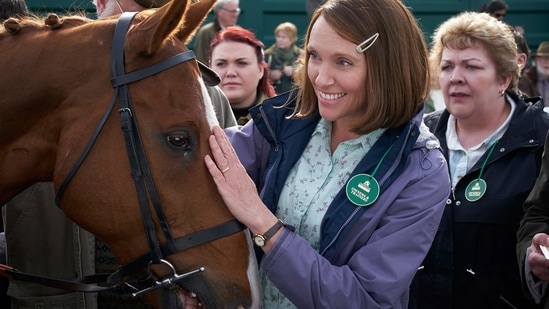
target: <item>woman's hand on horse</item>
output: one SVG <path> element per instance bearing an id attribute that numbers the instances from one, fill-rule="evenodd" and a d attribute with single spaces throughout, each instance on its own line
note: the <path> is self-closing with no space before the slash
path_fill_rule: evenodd
<path id="1" fill-rule="evenodd" d="M 226 135 L 219 126 L 214 126 L 213 130 L 213 134 L 209 139 L 210 147 L 212 152 L 213 158 L 208 155 L 205 156 L 205 163 L 217 186 L 219 192 L 232 214 L 241 222 L 247 226 L 253 234 L 257 233 L 262 234 L 274 225 L 278 220 L 264 204 L 257 193 L 256 185 L 248 175 Z M 272 245 L 276 240 L 277 237 L 272 237 L 268 244 Z M 262 248 L 267 252 L 270 246 L 266 246 Z"/>

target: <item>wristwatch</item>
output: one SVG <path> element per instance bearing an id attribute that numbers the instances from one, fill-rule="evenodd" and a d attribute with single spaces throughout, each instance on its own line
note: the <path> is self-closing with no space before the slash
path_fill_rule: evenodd
<path id="1" fill-rule="evenodd" d="M 263 234 L 256 234 L 253 236 L 253 240 L 256 245 L 260 247 L 263 247 L 269 239 L 273 237 L 279 229 L 283 227 L 284 224 L 282 220 L 278 219 L 277 223 L 266 232 Z"/>

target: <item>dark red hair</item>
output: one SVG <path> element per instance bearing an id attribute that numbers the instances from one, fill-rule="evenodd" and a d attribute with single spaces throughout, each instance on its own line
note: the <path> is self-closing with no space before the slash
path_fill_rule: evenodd
<path id="1" fill-rule="evenodd" d="M 269 97 L 276 95 L 275 91 L 269 79 L 269 67 L 264 58 L 264 45 L 261 41 L 257 39 L 254 33 L 239 26 L 232 26 L 218 32 L 210 44 L 209 59 L 211 59 L 214 48 L 222 42 L 229 41 L 237 42 L 246 44 L 254 48 L 257 57 L 258 63 L 264 70 L 263 76 L 259 82 L 257 89 Z"/>

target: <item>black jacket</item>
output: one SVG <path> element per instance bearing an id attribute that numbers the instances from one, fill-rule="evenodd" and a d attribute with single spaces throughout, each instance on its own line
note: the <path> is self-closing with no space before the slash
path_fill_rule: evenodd
<path id="1" fill-rule="evenodd" d="M 513 93 L 509 93 L 517 105 L 508 128 L 492 153 L 482 175 L 487 184 L 487 191 L 478 202 L 469 202 L 465 197 L 465 189 L 471 182 L 479 177 L 481 167 L 487 154 L 483 155 L 471 170 L 457 184 L 448 200 L 440 226 L 432 246 L 412 285 L 410 308 L 536 308 L 522 292 L 516 255 L 516 234 L 523 211 L 522 206 L 534 184 L 540 168 L 544 142 L 549 125 L 549 115 L 543 112 L 543 104 L 538 97 L 527 99 L 528 104 Z M 449 112 L 445 110 L 430 114 L 425 117 L 425 123 L 439 139 L 446 158 L 448 159 L 446 135 Z"/>
<path id="2" fill-rule="evenodd" d="M 524 94 L 530 97 L 540 96 L 540 94 L 537 83 L 538 83 L 537 68 L 534 66 L 526 69 L 520 79 L 518 87 Z"/>

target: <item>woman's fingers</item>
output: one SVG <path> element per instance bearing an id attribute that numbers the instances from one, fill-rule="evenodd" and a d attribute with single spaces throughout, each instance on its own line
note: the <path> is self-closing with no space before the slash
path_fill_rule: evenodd
<path id="1" fill-rule="evenodd" d="M 212 152 L 213 158 L 218 168 L 221 173 L 225 173 L 229 172 L 230 168 L 234 163 L 239 164 L 238 159 L 234 150 L 227 137 L 223 131 L 219 126 L 214 126 L 213 131 L 213 135 L 209 137 L 210 148 Z"/>

